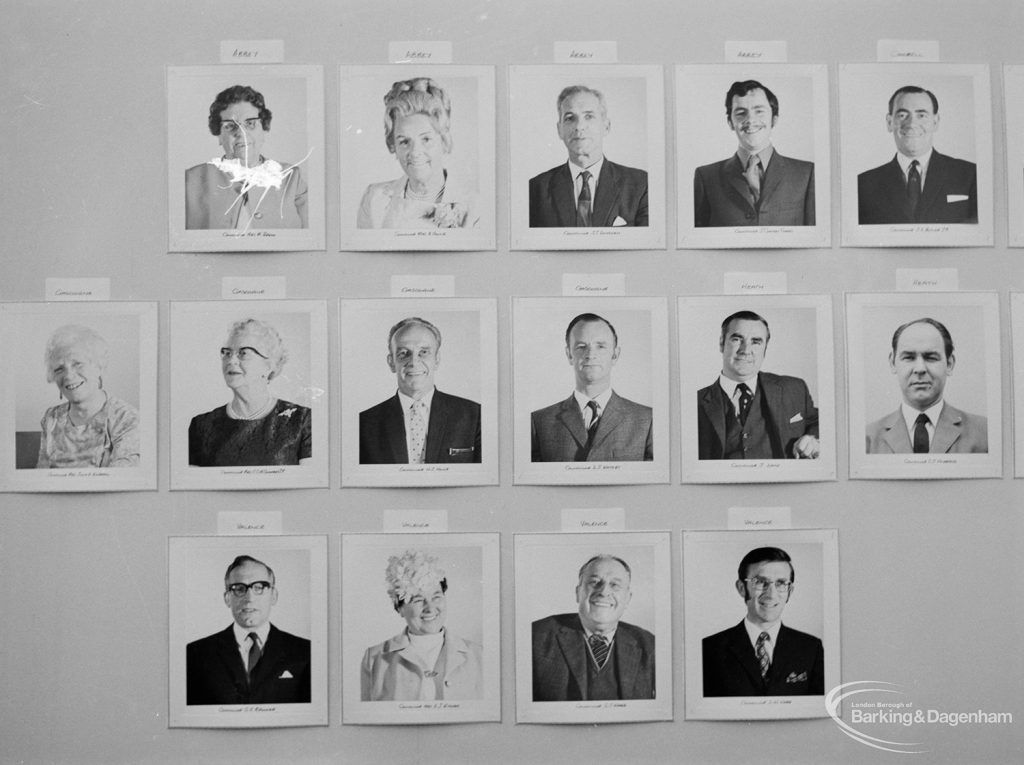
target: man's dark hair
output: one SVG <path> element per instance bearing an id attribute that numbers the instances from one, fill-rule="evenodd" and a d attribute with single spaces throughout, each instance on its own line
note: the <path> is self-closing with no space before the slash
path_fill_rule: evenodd
<path id="1" fill-rule="evenodd" d="M 618 562 L 625 570 L 631 579 L 631 568 L 624 560 L 616 556 L 608 554 L 597 554 L 592 557 L 583 564 L 579 570 L 578 575 L 578 587 L 582 580 L 583 574 L 587 567 L 596 561 L 603 560 L 612 560 Z"/>
<path id="2" fill-rule="evenodd" d="M 569 338 L 572 330 L 578 323 L 601 322 L 606 324 L 612 332 L 616 347 L 618 346 L 618 342 L 617 333 L 613 325 L 606 319 L 594 313 L 584 313 L 578 315 L 571 320 L 565 332 L 565 343 L 567 348 L 569 345 Z"/>
<path id="3" fill-rule="evenodd" d="M 750 551 L 743 557 L 738 567 L 738 579 L 744 583 L 744 600 L 750 599 L 749 590 L 746 582 L 748 567 L 759 563 L 784 562 L 789 563 L 790 571 L 790 583 L 795 582 L 795 571 L 789 555 L 782 549 L 775 547 L 761 547 Z"/>
<path id="4" fill-rule="evenodd" d="M 247 555 L 241 555 L 236 557 L 228 567 L 224 575 L 225 583 L 233 570 L 247 563 L 252 563 L 260 565 L 264 567 L 268 573 L 271 586 L 276 586 L 275 574 L 269 565 L 259 560 Z"/>
<path id="5" fill-rule="evenodd" d="M 918 86 L 909 85 L 901 87 L 895 91 L 889 100 L 888 105 L 888 114 L 892 115 L 896 99 L 902 94 L 927 94 L 931 101 L 934 114 L 938 114 L 939 108 L 937 98 L 932 92 Z"/>
<path id="6" fill-rule="evenodd" d="M 771 90 L 759 82 L 754 80 L 748 80 L 734 82 L 726 94 L 725 105 L 727 120 L 731 121 L 731 113 L 732 101 L 734 97 L 741 97 L 747 95 L 753 91 L 759 89 L 764 92 L 771 108 L 773 118 L 777 118 L 779 113 L 779 103 L 777 98 Z"/>
<path id="7" fill-rule="evenodd" d="M 954 351 L 954 345 L 950 334 L 947 328 L 940 322 L 928 317 L 924 317 L 906 323 L 897 328 L 892 339 L 892 353 L 895 356 L 899 338 L 905 329 L 915 324 L 922 323 L 928 324 L 935 328 L 939 333 L 943 340 L 945 353 L 947 360 L 951 357 Z"/>
<path id="8" fill-rule="evenodd" d="M 745 310 L 741 310 L 730 315 L 723 320 L 720 331 L 720 348 L 724 345 L 725 337 L 729 326 L 732 322 L 737 320 L 758 321 L 764 325 L 767 334 L 765 342 L 766 346 L 770 338 L 770 328 L 767 321 L 761 316 L 753 311 Z"/>
<path id="9" fill-rule="evenodd" d="M 210 107 L 208 121 L 208 126 L 212 135 L 219 136 L 221 131 L 221 113 L 234 103 L 247 102 L 252 104 L 259 111 L 258 116 L 264 131 L 270 131 L 272 112 L 266 107 L 263 95 L 250 86 L 236 85 L 219 92 Z"/>

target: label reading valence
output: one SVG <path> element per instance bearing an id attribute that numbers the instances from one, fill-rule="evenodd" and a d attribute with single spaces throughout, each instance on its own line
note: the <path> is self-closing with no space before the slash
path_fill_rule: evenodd
<path id="1" fill-rule="evenodd" d="M 584 509 L 562 509 L 562 532 L 568 532 L 625 531 L 625 513 L 624 508 L 586 508 Z"/>
<path id="2" fill-rule="evenodd" d="M 730 507 L 727 512 L 727 526 L 728 530 L 791 529 L 791 507 Z"/>

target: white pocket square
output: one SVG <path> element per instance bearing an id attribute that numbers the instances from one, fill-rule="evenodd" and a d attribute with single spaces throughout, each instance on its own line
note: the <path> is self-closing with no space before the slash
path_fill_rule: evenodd
<path id="1" fill-rule="evenodd" d="M 795 423 L 803 421 L 802 413 L 799 412 L 789 419 L 789 423 Z"/>
<path id="2" fill-rule="evenodd" d="M 285 670 L 279 677 L 278 679 L 294 679 L 294 677 L 290 671 L 289 670 Z"/>
<path id="3" fill-rule="evenodd" d="M 627 226 L 628 225 L 627 221 L 620 216 L 616 216 L 612 223 L 612 226 L 615 227 Z"/>
<path id="4" fill-rule="evenodd" d="M 947 194 L 946 199 L 947 203 L 952 203 L 957 202 L 969 200 L 969 196 L 965 194 Z"/>

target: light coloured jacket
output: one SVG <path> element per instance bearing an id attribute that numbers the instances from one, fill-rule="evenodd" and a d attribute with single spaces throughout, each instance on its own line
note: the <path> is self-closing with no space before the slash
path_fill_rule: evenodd
<path id="1" fill-rule="evenodd" d="M 361 664 L 361 700 L 366 701 L 409 701 L 430 699 L 429 694 L 424 693 L 426 683 L 434 682 L 425 675 L 433 669 L 424 667 L 415 655 L 409 652 L 410 642 L 404 629 L 397 635 L 366 650 Z M 435 698 L 451 700 L 483 699 L 482 678 L 482 650 L 481 645 L 462 639 L 447 629 L 439 660 L 445 667 L 441 691 Z"/>

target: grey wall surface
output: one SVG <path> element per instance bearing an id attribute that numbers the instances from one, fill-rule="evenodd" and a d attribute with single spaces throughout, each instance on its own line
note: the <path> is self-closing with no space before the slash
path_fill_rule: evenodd
<path id="1" fill-rule="evenodd" d="M 843 291 L 890 291 L 898 268 L 957 267 L 962 289 L 1000 291 L 1003 328 L 1009 327 L 1008 291 L 1024 289 L 1023 251 L 1007 249 L 1001 64 L 1020 63 L 1024 5 L 1014 0 L 969 3 L 960 1 L 700 3 L 689 0 L 558 2 L 484 2 L 193 0 L 136 3 L 5 0 L 0 36 L 0 300 L 42 300 L 45 277 L 110 277 L 114 299 L 161 301 L 159 413 L 163 427 L 169 416 L 167 300 L 218 299 L 223 275 L 287 276 L 289 296 L 331 300 L 330 348 L 337 349 L 337 297 L 386 297 L 392 273 L 457 274 L 458 295 L 499 298 L 501 486 L 424 490 L 339 488 L 340 360 L 331 352 L 331 488 L 317 491 L 168 492 L 168 433 L 161 427 L 159 492 L 0 496 L 0 762 L 397 762 L 442 763 L 645 762 L 879 762 L 893 757 L 852 741 L 830 720 L 715 723 L 683 720 L 680 530 L 723 527 L 730 505 L 791 506 L 794 527 L 839 528 L 843 679 L 895 682 L 919 705 L 948 710 L 1012 711 L 1013 725 L 914 728 L 936 762 L 1020 762 L 1024 748 L 1021 641 L 1022 483 L 1012 477 L 1012 428 L 1003 428 L 1004 478 L 995 480 L 848 481 Z M 873 61 L 878 38 L 940 40 L 943 61 L 991 64 L 995 142 L 995 247 L 903 250 L 839 248 L 839 156 L 833 156 L 832 247 L 815 251 L 677 251 L 672 221 L 665 252 L 509 253 L 506 65 L 550 62 L 554 40 L 617 40 L 620 62 L 662 63 L 670 94 L 675 63 L 720 62 L 725 39 L 787 39 L 790 62 L 830 64 L 833 120 L 838 117 L 836 63 Z M 668 296 L 673 324 L 675 294 L 719 294 L 726 271 L 786 271 L 791 292 L 832 293 L 835 305 L 839 481 L 833 483 L 729 486 L 679 485 L 679 401 L 671 402 L 672 483 L 653 487 L 512 487 L 510 296 L 559 294 L 561 273 L 626 272 L 629 294 Z M 167 536 L 215 533 L 218 510 L 284 510 L 285 532 L 330 534 L 330 727 L 244 731 L 167 729 Z M 339 532 L 380 530 L 381 510 L 389 508 L 447 508 L 452 531 L 501 531 L 502 722 L 455 727 L 341 726 Z M 528 726 L 515 724 L 512 533 L 558 530 L 561 507 L 624 506 L 629 529 L 673 531 L 674 722 L 592 726 Z M 287 62 L 323 64 L 326 84 L 327 252 L 258 255 L 168 255 L 165 66 L 217 64 L 220 39 L 284 39 Z M 338 64 L 385 63 L 388 40 L 450 39 L 456 62 L 497 66 L 498 252 L 445 254 L 338 253 L 338 195 Z M 1003 333 L 1003 410 L 1010 425 L 1010 337 Z M 673 108 L 668 102 L 666 135 L 672 168 Z M 668 210 L 674 210 L 674 171 L 668 170 Z M 672 351 L 673 381 L 681 362 Z"/>

